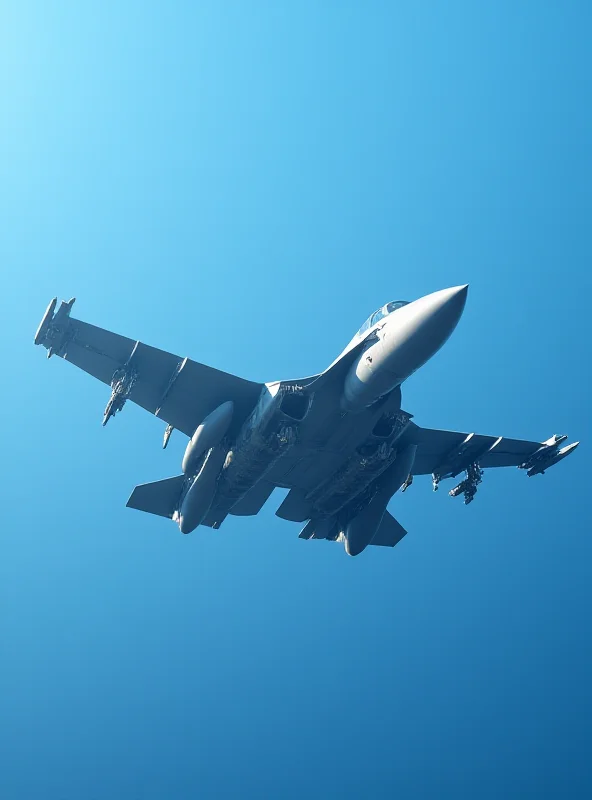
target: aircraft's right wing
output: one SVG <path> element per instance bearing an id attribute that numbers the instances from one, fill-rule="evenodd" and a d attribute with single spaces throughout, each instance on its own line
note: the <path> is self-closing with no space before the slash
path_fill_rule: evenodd
<path id="1" fill-rule="evenodd" d="M 112 393 L 107 418 L 120 408 L 128 398 L 190 437 L 205 416 L 226 400 L 232 400 L 236 406 L 232 428 L 242 424 L 257 402 L 262 389 L 262 384 L 250 381 L 153 347 L 70 317 L 73 300 L 62 304 L 54 315 L 56 300 L 52 300 L 35 336 L 35 343 L 44 346 L 48 351 L 48 356 L 55 355 L 72 363 L 111 387 Z"/>
<path id="2" fill-rule="evenodd" d="M 540 442 L 441 430 L 422 428 L 412 423 L 405 436 L 418 445 L 413 471 L 414 475 L 437 473 L 444 475 L 450 472 L 460 471 L 471 462 L 477 462 L 481 468 L 518 466 L 542 446 Z"/>

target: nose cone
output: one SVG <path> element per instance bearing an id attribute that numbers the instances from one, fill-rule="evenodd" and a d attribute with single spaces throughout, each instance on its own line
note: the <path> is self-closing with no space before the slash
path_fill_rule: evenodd
<path id="1" fill-rule="evenodd" d="M 457 326 L 465 306 L 469 285 L 461 285 L 438 291 L 419 299 L 396 311 L 389 320 L 386 327 L 384 343 L 388 356 L 388 369 L 393 371 L 399 383 L 403 381 L 419 368 L 441 348 Z"/>
<path id="2" fill-rule="evenodd" d="M 461 285 L 433 293 L 399 308 L 387 316 L 378 328 L 375 338 L 356 360 L 346 377 L 340 406 L 346 411 L 355 412 L 370 405 L 400 384 L 430 359 L 444 344 L 455 328 L 462 314 L 467 297 L 468 285 Z"/>
<path id="3" fill-rule="evenodd" d="M 465 307 L 468 291 L 468 284 L 437 291 L 419 299 L 408 306 L 416 317 L 419 324 L 425 329 L 429 328 L 431 333 L 443 339 L 442 344 L 450 335 L 458 323 Z"/>
<path id="4" fill-rule="evenodd" d="M 460 304 L 460 308 L 461 314 L 465 303 L 468 292 L 468 284 L 464 284 L 444 289 L 427 296 L 428 297 L 432 297 L 441 296 L 444 303 L 452 302 L 455 303 Z"/>

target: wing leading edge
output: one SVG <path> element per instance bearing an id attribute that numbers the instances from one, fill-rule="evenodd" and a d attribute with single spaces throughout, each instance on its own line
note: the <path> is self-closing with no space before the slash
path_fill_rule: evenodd
<path id="1" fill-rule="evenodd" d="M 112 393 L 105 415 L 105 421 L 129 399 L 190 437 L 204 417 L 226 400 L 232 400 L 235 405 L 233 427 L 240 425 L 255 406 L 262 389 L 262 385 L 150 346 L 135 340 L 70 317 L 70 313 L 74 300 L 65 303 L 54 313 L 56 302 L 50 304 L 35 337 L 35 343 L 44 346 L 48 351 L 48 357 L 55 355 L 75 365 L 111 387 Z"/>

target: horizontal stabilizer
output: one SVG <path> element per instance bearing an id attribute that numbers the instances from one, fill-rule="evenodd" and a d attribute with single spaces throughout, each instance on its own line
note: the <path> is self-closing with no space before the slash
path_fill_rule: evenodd
<path id="1" fill-rule="evenodd" d="M 310 501 L 306 500 L 306 494 L 304 490 L 297 488 L 292 488 L 286 496 L 284 500 L 276 512 L 277 516 L 288 521 L 303 522 L 311 517 L 312 507 Z"/>
<path id="2" fill-rule="evenodd" d="M 377 531 L 369 543 L 371 546 L 378 546 L 393 547 L 408 533 L 393 516 L 387 511 L 385 511 Z M 343 541 L 343 537 L 338 535 L 339 527 L 330 519 L 318 519 L 316 520 L 310 520 L 300 533 L 299 538 L 307 540 L 312 540 L 325 539 L 331 541 Z"/>
<path id="3" fill-rule="evenodd" d="M 405 536 L 407 532 L 393 516 L 386 510 L 379 527 L 370 544 L 374 546 L 382 546 L 393 547 Z"/>
<path id="4" fill-rule="evenodd" d="M 309 521 L 299 534 L 299 538 L 304 539 L 323 539 L 331 541 L 336 541 L 339 536 L 339 528 L 334 518 L 322 518 Z"/>
<path id="5" fill-rule="evenodd" d="M 177 476 L 136 486 L 127 502 L 128 507 L 169 518 L 171 519 L 176 509 L 186 476 L 182 474 Z"/>
<path id="6" fill-rule="evenodd" d="M 237 516 L 250 516 L 258 514 L 265 503 L 269 498 L 275 487 L 275 485 L 262 479 L 257 482 L 236 504 L 230 508 L 230 514 Z"/>

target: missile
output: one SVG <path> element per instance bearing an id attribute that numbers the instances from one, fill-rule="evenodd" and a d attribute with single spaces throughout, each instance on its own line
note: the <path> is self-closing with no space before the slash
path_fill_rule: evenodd
<path id="1" fill-rule="evenodd" d="M 578 446 L 580 442 L 575 442 L 564 447 L 554 454 L 549 452 L 547 459 L 543 459 L 534 464 L 527 472 L 527 476 L 531 477 L 538 474 L 543 474 L 550 467 L 562 460 L 575 450 Z"/>
<path id="2" fill-rule="evenodd" d="M 182 501 L 178 517 L 179 530 L 184 534 L 188 534 L 201 524 L 209 511 L 216 491 L 217 480 L 226 457 L 226 449 L 220 446 L 211 448 L 199 472 L 192 481 Z"/>
<path id="3" fill-rule="evenodd" d="M 383 475 L 380 482 L 380 488 L 361 512 L 347 523 L 343 532 L 344 536 L 344 545 L 346 553 L 351 556 L 359 555 L 368 545 L 378 530 L 390 499 L 402 486 L 412 469 L 416 454 L 417 446 L 413 444 L 405 448 Z"/>
<path id="4" fill-rule="evenodd" d="M 182 472 L 190 475 L 197 467 L 201 456 L 210 449 L 218 445 L 227 432 L 232 420 L 234 409 L 234 404 L 231 400 L 223 403 L 210 413 L 197 428 L 186 448 L 182 463 Z"/>
<path id="5" fill-rule="evenodd" d="M 399 385 L 424 364 L 442 347 L 455 328 L 464 310 L 468 286 L 462 285 L 439 291 L 423 297 L 398 309 L 385 318 L 382 325 L 376 331 L 376 337 L 355 361 L 346 376 L 341 403 L 342 408 L 347 411 L 358 411 L 370 405 Z"/>
<path id="6" fill-rule="evenodd" d="M 547 446 L 553 446 L 557 447 L 568 439 L 568 435 L 562 435 L 554 434 L 551 438 L 544 443 Z"/>
<path id="7" fill-rule="evenodd" d="M 541 447 L 532 454 L 520 468 L 524 469 L 528 469 L 533 466 L 539 461 L 544 460 L 549 457 L 551 453 L 556 452 L 560 444 L 567 440 L 568 436 L 555 434 L 542 443 Z"/>
<path id="8" fill-rule="evenodd" d="M 518 469 L 528 470 L 547 462 L 557 453 L 559 445 L 569 438 L 567 435 L 559 435 L 555 434 L 547 440 L 529 457 L 523 463 L 519 465 Z"/>

